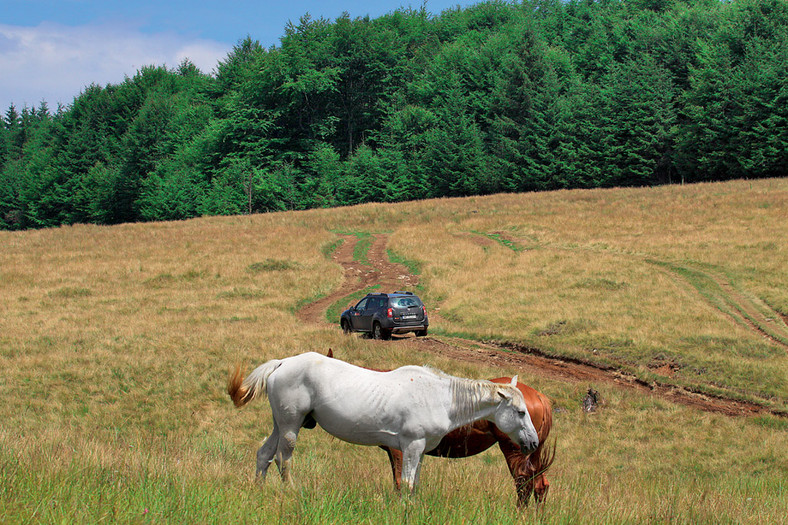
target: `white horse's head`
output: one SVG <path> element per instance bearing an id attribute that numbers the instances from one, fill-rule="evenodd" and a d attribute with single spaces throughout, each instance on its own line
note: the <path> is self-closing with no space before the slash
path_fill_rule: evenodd
<path id="1" fill-rule="evenodd" d="M 495 423 L 498 428 L 509 436 L 513 441 L 519 445 L 524 454 L 530 454 L 539 446 L 539 439 L 526 405 L 523 395 L 516 386 L 518 378 L 514 376 L 509 385 L 500 385 L 497 392 L 501 399 L 495 413 Z"/>

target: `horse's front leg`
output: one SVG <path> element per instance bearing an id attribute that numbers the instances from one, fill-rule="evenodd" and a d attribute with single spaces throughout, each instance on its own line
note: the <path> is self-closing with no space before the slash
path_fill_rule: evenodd
<path id="1" fill-rule="evenodd" d="M 533 490 L 533 471 L 526 456 L 522 454 L 520 448 L 507 437 L 499 436 L 499 446 L 504 456 L 511 475 L 514 481 L 518 500 L 517 505 L 518 509 L 527 507 Z"/>
<path id="2" fill-rule="evenodd" d="M 279 434 L 278 425 L 274 421 L 274 427 L 271 434 L 257 451 L 256 474 L 256 479 L 260 480 L 264 480 L 271 463 L 277 450 L 279 439 Z"/>
<path id="3" fill-rule="evenodd" d="M 405 444 L 402 448 L 402 480 L 406 485 L 411 493 L 415 492 L 415 489 L 418 483 L 421 465 L 422 460 L 426 445 L 425 439 L 418 439 Z"/>
<path id="4" fill-rule="evenodd" d="M 533 487 L 534 498 L 538 506 L 539 505 L 544 504 L 550 484 L 545 475 L 540 473 L 534 480 L 533 484 L 534 488 Z"/>

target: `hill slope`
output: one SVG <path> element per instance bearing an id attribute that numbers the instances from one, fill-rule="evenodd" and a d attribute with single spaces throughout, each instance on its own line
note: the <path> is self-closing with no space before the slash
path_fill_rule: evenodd
<path id="1" fill-rule="evenodd" d="M 256 363 L 308 350 L 327 351 L 359 365 L 381 368 L 427 363 L 459 376 L 486 377 L 515 374 L 554 399 L 558 451 L 548 505 L 538 516 L 545 522 L 778 522 L 788 511 L 785 485 L 788 389 L 784 315 L 788 310 L 788 179 L 772 179 L 644 189 L 567 191 L 454 199 L 108 227 L 82 226 L 0 234 L 0 396 L 0 461 L 6 490 L 0 493 L 0 512 L 10 521 L 137 521 L 142 515 L 161 522 L 194 515 L 212 523 L 252 515 L 304 522 L 363 521 L 519 522 L 511 482 L 497 450 L 463 461 L 430 460 L 424 467 L 420 494 L 406 505 L 391 491 L 385 456 L 379 450 L 342 444 L 319 430 L 301 432 L 295 456 L 298 491 L 279 491 L 275 480 L 258 489 L 249 482 L 259 441 L 271 429 L 270 411 L 264 402 L 236 412 L 223 390 L 228 366 L 237 361 Z M 382 273 L 418 290 L 433 318 L 428 342 L 408 337 L 383 343 L 344 334 L 323 313 L 347 305 L 354 290 L 379 283 L 395 286 L 374 270 L 381 261 L 396 270 Z M 720 414 L 669 402 L 661 395 L 672 391 L 731 402 Z M 580 400 L 591 385 L 605 400 L 595 415 L 583 413 Z M 572 378 L 566 370 L 585 363 Z"/>

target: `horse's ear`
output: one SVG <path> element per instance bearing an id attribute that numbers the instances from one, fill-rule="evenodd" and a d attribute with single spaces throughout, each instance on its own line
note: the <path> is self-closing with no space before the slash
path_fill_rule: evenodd
<path id="1" fill-rule="evenodd" d="M 498 394 L 502 399 L 509 400 L 513 397 L 512 396 L 511 392 L 505 389 L 502 388 L 498 388 L 500 389 L 497 389 Z"/>
<path id="2" fill-rule="evenodd" d="M 514 376 L 513 376 L 510 383 L 512 387 L 516 387 L 518 382 L 518 376 L 516 375 Z"/>

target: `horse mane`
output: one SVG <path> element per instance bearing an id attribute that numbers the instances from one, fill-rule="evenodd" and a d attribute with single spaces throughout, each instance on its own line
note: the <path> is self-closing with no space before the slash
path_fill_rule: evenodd
<path id="1" fill-rule="evenodd" d="M 483 380 L 463 378 L 442 374 L 445 377 L 449 377 L 452 395 L 452 405 L 460 417 L 464 419 L 472 415 L 479 410 L 484 400 L 488 400 L 491 396 L 495 396 L 496 392 L 504 385 L 497 384 L 487 380 Z"/>
<path id="2" fill-rule="evenodd" d="M 483 400 L 494 394 L 498 389 L 504 385 L 494 383 L 488 380 L 464 378 L 451 375 L 429 365 L 423 365 L 421 368 L 439 377 L 449 381 L 452 395 L 452 405 L 461 418 L 474 414 L 480 407 Z"/>

